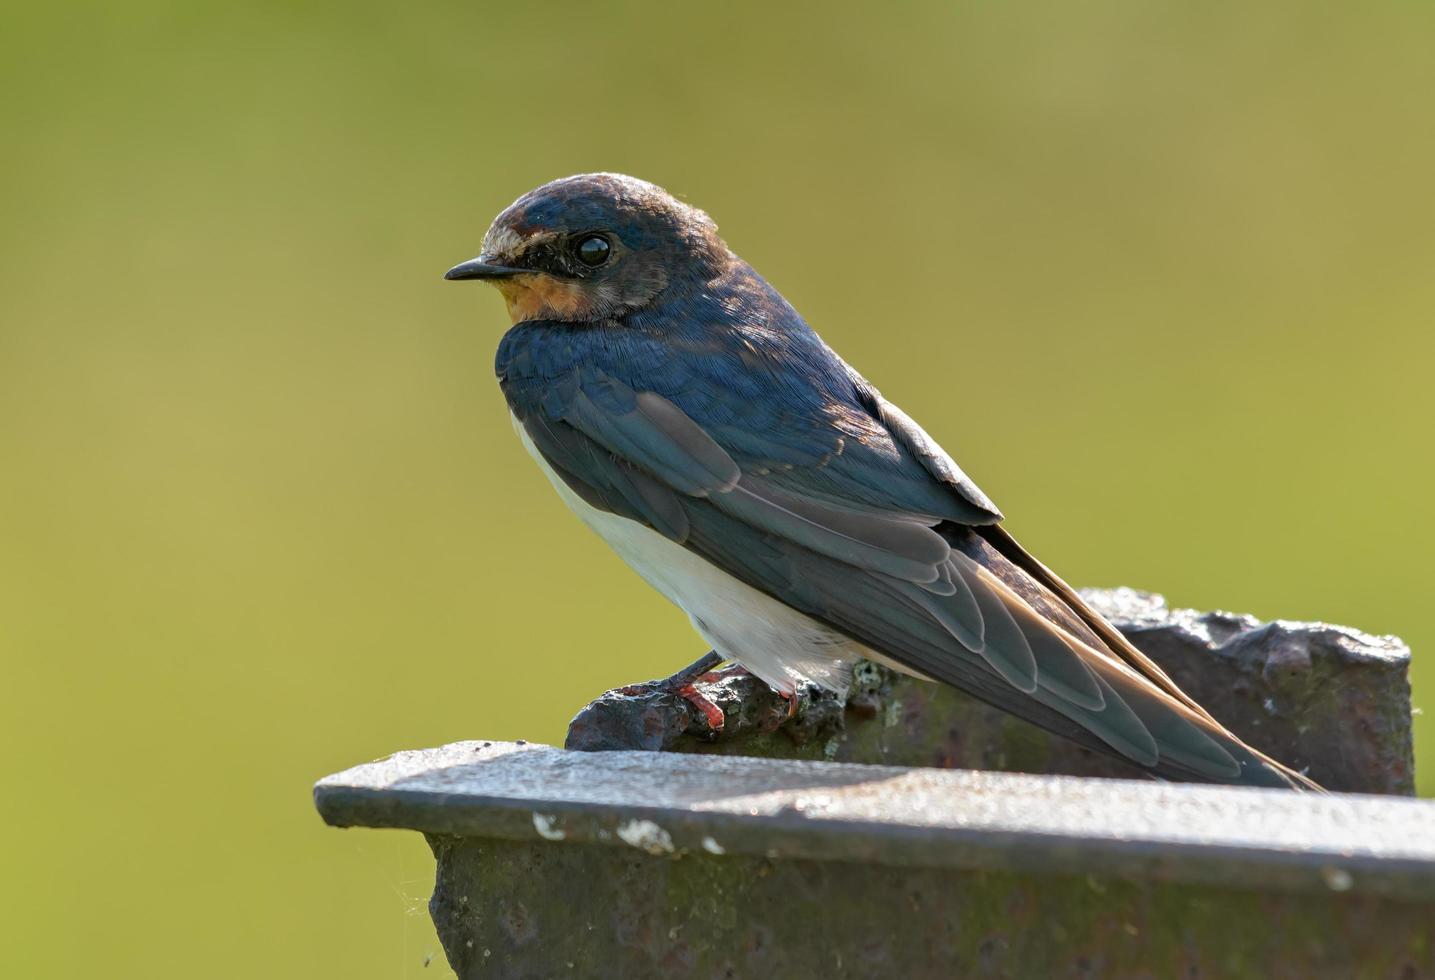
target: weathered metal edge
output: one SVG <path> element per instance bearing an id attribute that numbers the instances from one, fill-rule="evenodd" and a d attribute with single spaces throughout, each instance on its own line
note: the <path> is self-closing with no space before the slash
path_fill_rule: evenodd
<path id="1" fill-rule="evenodd" d="M 406 759 L 409 776 L 395 777 L 393 762 L 361 766 L 327 777 L 315 786 L 315 801 L 322 818 L 331 825 L 402 828 L 438 835 L 631 847 L 663 856 L 743 854 L 775 859 L 834 860 L 889 865 L 1096 875 L 1285 891 L 1372 894 L 1412 900 L 1435 901 L 1435 804 L 1401 800 L 1423 811 L 1409 823 L 1414 834 L 1405 856 L 1370 853 L 1361 811 L 1373 814 L 1391 801 L 1375 797 L 1341 796 L 1339 828 L 1351 831 L 1348 846 L 1297 849 L 1208 843 L 1190 839 L 1133 838 L 895 822 L 813 816 L 793 806 L 760 813 L 545 798 L 541 795 L 488 795 L 395 786 L 395 782 L 444 768 L 441 761 L 478 743 L 461 743 Z M 1123 781 L 982 773 L 998 794 L 1004 782 L 1039 780 L 1079 786 L 1088 803 L 1109 797 L 1111 807 L 1132 805 L 1132 788 L 1150 785 Z M 1280 792 L 1181 786 L 1181 794 L 1226 794 L 1203 802 L 1246 814 L 1253 801 L 1245 796 Z M 812 762 L 813 772 L 854 766 Z M 1096 831 L 1101 809 L 1098 804 L 1087 817 Z M 881 774 L 897 771 L 889 767 L 862 767 Z M 1184 814 L 1170 811 L 1161 818 L 1178 821 Z M 373 781 L 379 770 L 385 774 L 385 785 Z M 744 764 L 761 765 L 768 760 L 742 760 Z M 441 764 L 425 770 L 425 759 Z M 684 764 L 703 766 L 701 757 Z"/>

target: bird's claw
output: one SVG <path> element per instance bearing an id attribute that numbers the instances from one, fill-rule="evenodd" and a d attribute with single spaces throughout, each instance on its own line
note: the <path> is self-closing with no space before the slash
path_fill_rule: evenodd
<path id="1" fill-rule="evenodd" d="M 786 702 L 787 709 L 784 721 L 789 721 L 795 718 L 798 713 L 800 697 L 800 693 L 795 687 L 792 691 L 781 690 L 777 691 L 778 695 Z"/>
<path id="2" fill-rule="evenodd" d="M 725 715 L 722 709 L 698 690 L 693 681 L 678 687 L 675 693 L 695 708 L 703 717 L 709 729 L 715 733 L 722 731 L 725 724 Z M 704 680 L 709 675 L 704 675 L 695 680 Z"/>

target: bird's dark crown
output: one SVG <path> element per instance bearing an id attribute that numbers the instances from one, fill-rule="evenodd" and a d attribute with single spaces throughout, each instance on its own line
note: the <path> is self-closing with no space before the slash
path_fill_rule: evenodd
<path id="1" fill-rule="evenodd" d="M 682 203 L 656 185 L 620 174 L 596 173 L 558 179 L 523 195 L 496 218 L 484 239 L 482 256 L 451 271 L 451 278 L 489 278 L 503 293 L 515 322 L 532 319 L 575 321 L 603 320 L 645 307 L 676 280 L 707 281 L 719 275 L 733 259 L 705 212 Z"/>

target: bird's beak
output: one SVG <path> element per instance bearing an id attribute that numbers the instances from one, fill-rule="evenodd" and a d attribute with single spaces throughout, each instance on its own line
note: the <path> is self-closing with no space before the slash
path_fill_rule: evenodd
<path id="1" fill-rule="evenodd" d="M 483 261 L 481 256 L 459 264 L 445 272 L 444 280 L 490 280 L 503 279 L 533 271 L 526 269 L 494 264 Z"/>

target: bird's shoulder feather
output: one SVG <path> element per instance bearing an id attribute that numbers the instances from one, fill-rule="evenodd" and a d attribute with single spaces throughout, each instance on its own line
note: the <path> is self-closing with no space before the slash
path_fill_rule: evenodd
<path id="1" fill-rule="evenodd" d="M 677 408 L 666 421 L 674 427 L 701 431 L 747 476 L 764 479 L 782 490 L 833 505 L 889 509 L 975 525 L 998 522 L 1002 517 L 991 502 L 925 432 L 842 361 L 809 330 L 742 328 L 719 330 L 686 323 L 643 329 L 530 322 L 512 328 L 499 347 L 496 369 L 510 406 L 521 419 L 536 411 L 550 421 L 586 414 L 591 428 L 603 428 L 605 417 L 626 416 L 640 394 Z M 630 462 L 653 464 L 651 455 Z"/>

